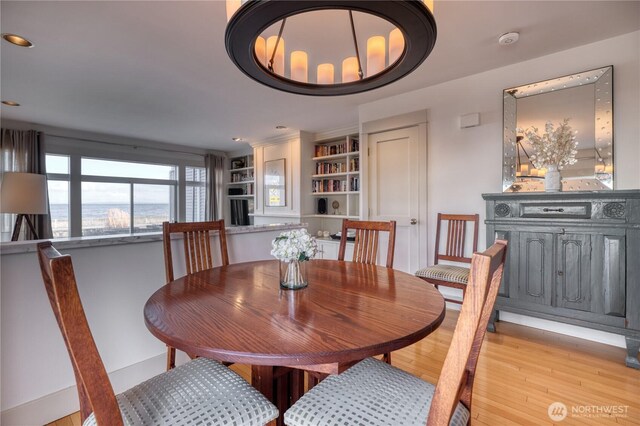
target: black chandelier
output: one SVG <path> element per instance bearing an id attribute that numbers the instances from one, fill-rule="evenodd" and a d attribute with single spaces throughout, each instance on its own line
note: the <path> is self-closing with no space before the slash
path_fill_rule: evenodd
<path id="1" fill-rule="evenodd" d="M 228 23 L 225 35 L 225 41 L 227 53 L 236 66 L 249 77 L 272 88 L 292 93 L 317 96 L 330 96 L 354 94 L 384 86 L 402 78 L 417 68 L 431 52 L 435 44 L 437 33 L 435 20 L 429 7 L 430 1 L 412 0 L 365 1 L 361 0 L 307 0 L 299 1 L 277 0 L 227 0 Z M 317 70 L 316 82 L 308 82 L 307 55 L 305 51 L 293 51 L 288 59 L 290 69 L 285 69 L 285 57 L 284 40 L 287 19 L 299 14 L 326 10 L 343 10 L 348 12 L 348 21 L 345 14 L 345 25 L 350 25 L 351 39 L 344 42 L 353 45 L 353 55 L 342 62 L 341 79 L 334 78 L 334 64 L 319 64 Z M 380 18 L 396 28 L 389 34 L 388 53 L 384 36 L 371 37 L 367 40 L 366 65 L 359 48 L 353 12 L 360 12 Z M 278 34 L 266 40 L 261 36 L 266 29 L 279 22 Z"/>

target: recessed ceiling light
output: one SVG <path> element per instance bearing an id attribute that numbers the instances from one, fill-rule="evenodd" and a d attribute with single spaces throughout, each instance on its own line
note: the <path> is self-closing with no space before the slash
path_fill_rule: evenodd
<path id="1" fill-rule="evenodd" d="M 21 105 L 18 102 L 6 100 L 7 101 L 1 101 L 2 104 L 9 106 L 16 107 Z"/>
<path id="2" fill-rule="evenodd" d="M 27 39 L 15 34 L 7 33 L 2 33 L 2 38 L 11 43 L 18 46 L 23 47 L 29 47 L 27 48 L 33 47 L 33 43 L 28 40 Z"/>
<path id="3" fill-rule="evenodd" d="M 286 129 L 287 129 L 287 127 L 283 125 L 277 125 L 275 128 L 279 130 Z"/>
<path id="4" fill-rule="evenodd" d="M 237 137 L 233 137 L 232 140 L 236 142 L 239 142 L 244 140 L 243 138 Z"/>
<path id="5" fill-rule="evenodd" d="M 517 42 L 519 38 L 519 33 L 515 32 L 509 32 L 504 34 L 499 37 L 498 42 L 501 45 L 508 45 L 513 44 Z"/>

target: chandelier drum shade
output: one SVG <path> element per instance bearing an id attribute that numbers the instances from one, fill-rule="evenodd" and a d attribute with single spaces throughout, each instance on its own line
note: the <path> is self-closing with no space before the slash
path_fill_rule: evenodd
<path id="1" fill-rule="evenodd" d="M 436 23 L 427 3 L 417 0 L 401 1 L 325 0 L 288 1 L 284 0 L 227 0 L 227 15 L 229 19 L 225 35 L 226 50 L 233 63 L 245 74 L 256 81 L 276 89 L 292 93 L 317 96 L 329 96 L 355 94 L 384 86 L 402 78 L 416 69 L 430 54 L 435 44 L 437 33 Z M 339 43 L 324 47 L 336 50 L 349 48 L 349 55 L 337 58 L 331 63 L 310 51 L 294 47 L 306 44 L 299 38 L 314 38 L 322 42 L 327 36 L 326 32 L 318 34 L 313 29 L 330 25 L 343 25 L 350 35 Z M 287 33 L 288 19 L 298 19 L 297 15 L 324 11 L 339 11 L 341 17 L 330 23 L 320 17 L 295 40 L 290 39 L 291 34 Z M 392 31 L 364 38 L 368 29 L 354 23 L 354 13 L 367 15 L 383 21 L 385 25 L 392 27 Z M 278 29 L 277 35 L 265 37 L 265 30 L 273 26 Z M 291 52 L 287 52 L 286 46 L 294 46 Z M 310 66 L 311 59 L 315 61 L 314 66 Z M 309 78 L 311 73 L 316 79 Z"/>

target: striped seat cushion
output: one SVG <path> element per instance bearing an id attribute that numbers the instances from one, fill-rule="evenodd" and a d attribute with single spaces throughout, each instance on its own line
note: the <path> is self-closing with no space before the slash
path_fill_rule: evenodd
<path id="1" fill-rule="evenodd" d="M 469 277 L 469 268 L 450 265 L 443 265 L 440 264 L 421 269 L 416 272 L 415 275 L 422 278 L 453 282 L 461 284 L 467 284 Z"/>
<path id="2" fill-rule="evenodd" d="M 284 421 L 287 426 L 425 426 L 435 390 L 434 385 L 388 364 L 372 358 L 368 358 L 352 367 L 340 375 L 328 377 L 309 391 L 284 414 Z M 466 407 L 459 402 L 449 424 L 456 426 L 466 426 L 470 415 Z"/>
<path id="3" fill-rule="evenodd" d="M 173 425 L 177 426 L 212 425 L 247 426 L 263 426 L 278 416 L 278 409 L 240 376 L 221 364 L 204 358 L 199 358 L 154 377 L 116 396 L 125 426 Z M 82 426 L 97 426 L 93 412 L 84 422 Z"/>

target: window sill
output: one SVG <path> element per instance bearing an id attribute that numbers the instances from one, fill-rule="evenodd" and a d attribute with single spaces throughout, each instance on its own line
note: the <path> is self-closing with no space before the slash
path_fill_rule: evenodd
<path id="1" fill-rule="evenodd" d="M 86 237 L 60 238 L 51 240 L 56 248 L 62 251 L 73 249 L 117 245 L 157 242 L 162 241 L 162 232 L 154 233 L 131 235 L 118 235 L 108 236 Z M 227 236 L 237 234 L 274 231 L 282 231 L 302 228 L 306 228 L 307 224 L 291 223 L 273 224 L 226 227 L 226 232 Z M 31 240 L 29 241 L 5 242 L 0 243 L 0 256 L 35 252 L 39 241 Z M 173 238 L 181 238 L 179 235 Z"/>

